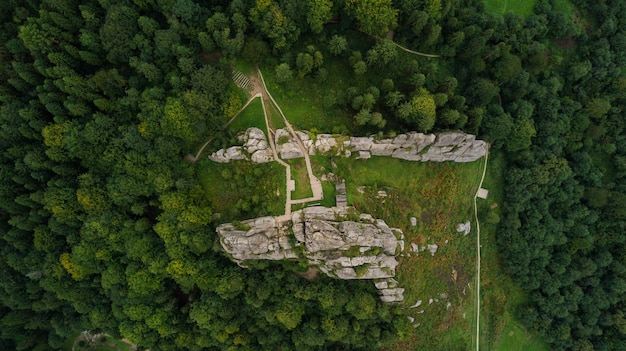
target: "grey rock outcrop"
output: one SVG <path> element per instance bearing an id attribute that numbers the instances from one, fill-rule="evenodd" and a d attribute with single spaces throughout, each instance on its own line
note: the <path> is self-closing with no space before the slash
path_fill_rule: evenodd
<path id="1" fill-rule="evenodd" d="M 469 234 L 471 230 L 471 225 L 469 220 L 464 223 L 461 223 L 457 224 L 456 228 L 457 232 L 462 233 L 465 235 Z"/>
<path id="2" fill-rule="evenodd" d="M 282 159 L 304 158 L 304 151 L 313 156 L 318 153 L 349 156 L 356 152 L 359 158 L 366 159 L 370 156 L 388 156 L 410 161 L 437 162 L 453 161 L 458 162 L 472 162 L 485 155 L 489 145 L 481 140 L 476 140 L 475 136 L 459 132 L 449 132 L 437 134 L 428 134 L 413 132 L 398 135 L 394 138 L 378 139 L 374 136 L 345 138 L 328 134 L 321 134 L 311 137 L 308 132 L 295 131 L 305 148 L 302 150 L 295 138 L 285 129 L 277 129 L 275 137 L 276 148 Z M 243 146 L 218 151 L 209 157 L 216 162 L 226 162 L 237 159 L 248 159 L 247 154 L 251 155 L 250 159 L 254 162 L 268 162 L 273 160 L 272 154 L 262 131 L 257 128 L 249 128 L 240 138 Z"/>
<path id="3" fill-rule="evenodd" d="M 275 139 L 277 151 L 282 159 L 287 159 L 300 158 L 304 157 L 304 155 L 298 144 L 291 134 L 285 129 L 277 129 L 276 132 Z M 306 133 L 300 132 L 295 132 L 298 133 L 300 138 L 307 137 L 303 142 L 308 144 L 311 142 Z"/>
<path id="4" fill-rule="evenodd" d="M 273 161 L 273 156 L 265 135 L 261 129 L 253 127 L 248 129 L 238 137 L 239 141 L 243 143 L 243 146 L 235 146 L 225 149 L 221 149 L 208 156 L 212 161 L 220 163 L 227 163 L 234 160 L 247 160 L 249 159 L 256 163 L 264 163 Z"/>
<path id="5" fill-rule="evenodd" d="M 222 247 L 232 260 L 243 266 L 250 260 L 269 260 L 304 259 L 327 275 L 341 279 L 384 279 L 394 277 L 398 262 L 395 257 L 398 245 L 397 230 L 392 229 L 382 220 L 373 218 L 366 214 L 357 217 L 353 216 L 354 208 L 342 208 L 310 207 L 292 213 L 291 222 L 286 225 L 277 222 L 274 217 L 264 217 L 243 221 L 236 226 L 230 223 L 220 225 L 217 229 Z M 388 302 L 401 301 L 404 289 L 397 287 L 397 282 L 385 285 L 377 282 L 377 286 L 381 286 L 381 300 Z M 347 220 L 348 216 L 357 220 Z"/>

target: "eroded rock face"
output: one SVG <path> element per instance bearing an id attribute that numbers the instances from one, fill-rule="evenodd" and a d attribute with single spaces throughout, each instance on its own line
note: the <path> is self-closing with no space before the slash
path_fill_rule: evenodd
<path id="1" fill-rule="evenodd" d="M 277 151 L 282 159 L 303 158 L 305 152 L 312 156 L 318 153 L 349 156 L 353 153 L 357 153 L 358 158 L 366 159 L 372 156 L 388 156 L 410 161 L 437 162 L 453 161 L 458 162 L 472 162 L 484 156 L 487 152 L 488 144 L 481 140 L 476 140 L 474 135 L 467 134 L 460 132 L 449 132 L 437 134 L 427 134 L 412 132 L 397 135 L 394 139 L 377 139 L 373 136 L 365 137 L 351 137 L 343 142 L 339 141 L 340 137 L 327 134 L 319 134 L 312 139 L 307 132 L 296 131 L 304 147 L 304 151 L 300 148 L 297 142 L 286 129 L 277 129 L 275 139 Z M 263 132 L 257 128 L 249 128 L 240 139 L 245 145 L 236 150 L 220 150 L 209 157 L 216 162 L 227 162 L 243 157 L 247 160 L 246 153 L 250 154 L 253 162 L 268 162 L 273 159 Z"/>
<path id="2" fill-rule="evenodd" d="M 310 265 L 315 266 L 321 271 L 330 276 L 342 279 L 382 279 L 394 277 L 398 262 L 395 257 L 399 241 L 394 231 L 399 232 L 399 229 L 392 229 L 382 220 L 373 218 L 369 215 L 356 216 L 353 208 L 342 208 L 310 207 L 292 213 L 292 222 L 278 223 L 274 217 L 265 217 L 243 221 L 239 225 L 227 224 L 220 225 L 217 229 L 222 247 L 234 261 L 243 266 L 247 260 L 258 260 L 306 259 Z M 380 299 L 390 302 L 399 300 L 403 291 L 385 286 Z M 354 220 L 348 220 L 349 213 Z"/>
<path id="3" fill-rule="evenodd" d="M 235 146 L 225 149 L 221 149 L 208 156 L 212 161 L 220 163 L 227 163 L 234 160 L 247 160 L 249 159 L 256 163 L 264 163 L 273 161 L 273 156 L 265 135 L 261 129 L 253 127 L 248 129 L 238 137 L 239 141 L 243 143 L 243 146 Z"/>

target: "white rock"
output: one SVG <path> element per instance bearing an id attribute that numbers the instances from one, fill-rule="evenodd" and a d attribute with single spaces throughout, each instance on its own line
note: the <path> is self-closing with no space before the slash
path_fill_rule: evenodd
<path id="1" fill-rule="evenodd" d="M 367 151 L 360 151 L 359 150 L 357 159 L 370 159 L 371 157 L 371 153 Z"/>
<path id="2" fill-rule="evenodd" d="M 414 305 L 410 306 L 410 309 L 419 307 L 422 304 L 422 300 L 418 300 Z"/>
<path id="3" fill-rule="evenodd" d="M 469 234 L 471 229 L 471 225 L 469 220 L 464 223 L 457 224 L 456 228 L 457 232 L 462 233 L 465 235 Z"/>
<path id="4" fill-rule="evenodd" d="M 433 245 L 428 245 L 428 249 L 431 253 L 431 256 L 435 256 L 433 255 L 437 252 L 438 248 L 438 245 L 436 244 L 431 244 Z"/>

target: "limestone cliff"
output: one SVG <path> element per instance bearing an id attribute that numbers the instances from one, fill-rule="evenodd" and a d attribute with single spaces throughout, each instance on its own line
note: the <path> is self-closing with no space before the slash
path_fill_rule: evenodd
<path id="1" fill-rule="evenodd" d="M 372 156 L 387 156 L 411 161 L 434 162 L 472 162 L 484 156 L 487 151 L 488 145 L 485 141 L 477 140 L 474 135 L 457 132 L 448 132 L 436 134 L 427 134 L 412 132 L 397 135 L 393 138 L 378 139 L 374 136 L 362 137 L 345 137 L 327 134 L 317 134 L 312 139 L 309 133 L 296 131 L 306 150 L 309 155 L 321 154 L 348 155 L 357 152 L 360 158 L 368 158 Z M 269 150 L 255 147 L 258 143 L 267 149 L 267 144 L 263 132 L 256 128 L 250 128 L 242 136 L 243 147 L 237 146 L 217 151 L 208 157 L 217 162 L 229 162 L 230 160 L 247 159 L 245 151 L 250 154 L 253 162 L 267 162 L 272 160 Z M 300 158 L 304 156 L 296 141 L 286 130 L 278 129 L 275 138 L 277 151 L 282 159 Z"/>
<path id="2" fill-rule="evenodd" d="M 398 263 L 395 257 L 401 230 L 391 228 L 382 220 L 373 218 L 366 214 L 356 214 L 354 208 L 341 208 L 312 207 L 293 212 L 291 216 L 291 221 L 280 223 L 273 217 L 264 217 L 243 221 L 236 226 L 230 223 L 221 225 L 217 228 L 221 244 L 232 260 L 243 266 L 247 260 L 274 260 L 295 259 L 306 260 L 310 266 L 314 266 L 327 275 L 341 279 L 375 279 L 378 286 L 384 287 L 381 291 L 383 301 L 390 302 L 402 300 L 403 289 L 397 287 L 391 278 L 395 276 L 395 269 Z"/>

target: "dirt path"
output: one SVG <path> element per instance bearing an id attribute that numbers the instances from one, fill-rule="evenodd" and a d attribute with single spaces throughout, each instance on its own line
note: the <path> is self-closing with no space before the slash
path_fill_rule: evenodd
<path id="1" fill-rule="evenodd" d="M 222 130 L 226 129 L 243 110 L 257 97 L 261 99 L 266 127 L 268 140 L 274 159 L 280 164 L 285 167 L 286 183 L 286 191 L 285 214 L 275 219 L 280 223 L 291 220 L 291 206 L 294 204 L 300 204 L 315 201 L 320 201 L 323 197 L 323 190 L 321 182 L 313 173 L 308 150 L 303 143 L 278 104 L 270 94 L 265 84 L 261 71 L 257 68 L 256 74 L 248 76 L 250 83 L 249 90 L 252 96 L 236 115 L 231 118 L 222 128 Z M 275 132 L 270 126 L 268 105 L 272 104 L 278 111 L 289 132 L 298 145 L 304 156 L 307 171 L 313 196 L 308 198 L 302 199 L 292 200 L 291 194 L 295 189 L 294 182 L 291 178 L 291 170 L 290 165 L 280 159 L 276 150 L 275 139 Z M 211 138 L 200 149 L 195 156 L 187 155 L 185 158 L 194 163 L 199 159 L 205 148 L 209 145 L 213 138 Z"/>
<path id="2" fill-rule="evenodd" d="M 428 54 L 415 51 L 409 49 L 404 47 L 397 43 L 392 41 L 393 44 L 403 50 L 410 53 L 425 57 L 434 58 L 438 58 L 442 57 L 440 55 L 432 54 Z"/>
<path id="3" fill-rule="evenodd" d="M 396 46 L 406 52 L 425 57 L 434 58 L 440 58 L 441 56 L 442 55 L 430 54 L 424 53 L 412 50 L 409 49 L 399 44 L 392 40 L 393 34 L 391 35 L 390 36 L 388 32 L 387 39 L 390 41 Z M 365 32 L 357 28 L 358 31 L 369 36 L 378 40 L 382 40 L 382 39 L 378 37 Z"/>
<path id="4" fill-rule="evenodd" d="M 480 226 L 477 213 L 477 205 L 476 201 L 478 196 L 478 192 L 482 187 L 483 182 L 486 174 L 489 152 L 488 148 L 485 157 L 484 167 L 478 189 L 473 199 L 474 203 L 474 210 L 477 232 L 477 297 L 476 320 L 476 351 L 479 351 L 480 345 L 480 298 L 481 276 L 481 255 L 480 232 Z"/>
<path id="5" fill-rule="evenodd" d="M 254 99 L 258 97 L 262 97 L 262 93 L 255 93 L 237 113 L 222 127 L 222 130 L 225 130 L 235 119 L 237 117 L 241 114 Z M 205 142 L 198 152 L 197 152 L 195 156 L 188 154 L 185 158 L 191 162 L 194 163 L 198 160 L 204 150 L 210 143 L 214 138 L 210 138 L 207 142 Z"/>
<path id="6" fill-rule="evenodd" d="M 263 86 L 264 94 L 273 104 L 277 109 L 283 120 L 287 129 L 294 139 L 303 153 L 313 195 L 312 197 L 304 199 L 292 200 L 289 197 L 288 205 L 290 208 L 292 204 L 299 204 L 314 201 L 320 201 L 323 197 L 323 191 L 321 181 L 313 175 L 312 168 L 308 151 L 295 131 L 278 104 L 274 99 L 267 89 L 261 71 L 257 69 L 258 76 Z M 291 178 L 287 178 L 289 186 Z M 274 144 L 273 139 L 269 144 Z M 266 116 L 266 123 L 267 121 L 267 114 Z M 269 123 L 268 125 L 268 131 L 269 129 Z"/>

